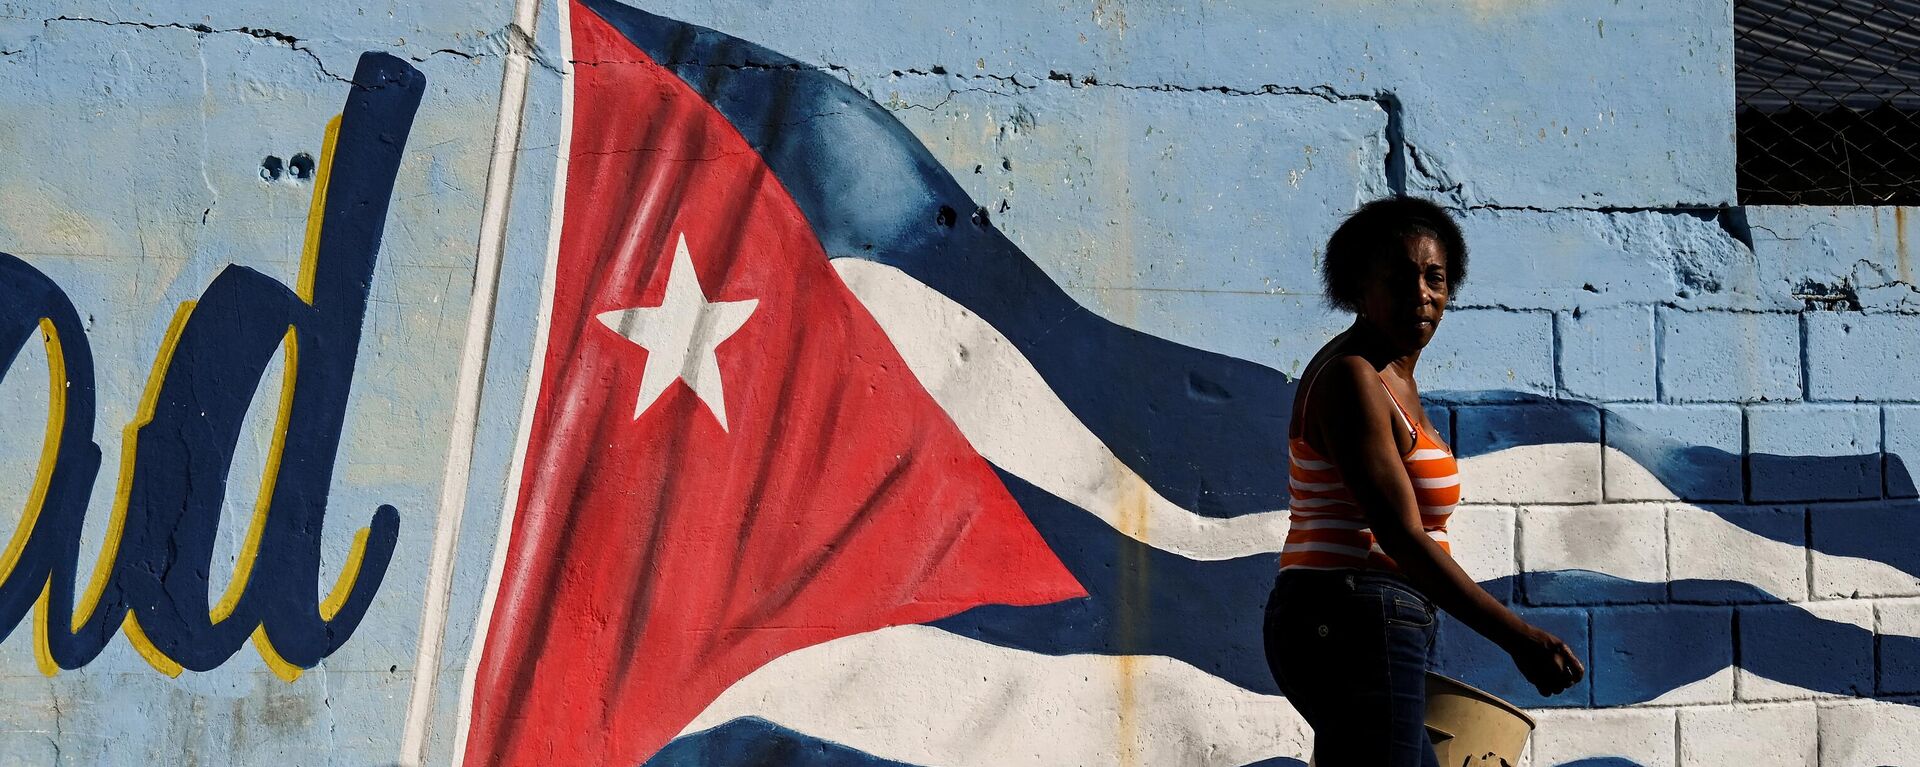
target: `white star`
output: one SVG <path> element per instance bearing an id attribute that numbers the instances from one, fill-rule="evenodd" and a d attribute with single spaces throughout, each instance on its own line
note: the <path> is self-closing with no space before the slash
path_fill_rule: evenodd
<path id="1" fill-rule="evenodd" d="M 725 430 L 727 423 L 721 376 L 714 349 L 741 328 L 755 309 L 758 299 L 717 302 L 708 301 L 699 283 L 685 240 L 681 233 L 669 271 L 665 295 L 660 305 L 608 311 L 596 315 L 600 322 L 648 351 L 634 416 L 636 421 L 676 379 L 684 381 L 709 408 Z"/>

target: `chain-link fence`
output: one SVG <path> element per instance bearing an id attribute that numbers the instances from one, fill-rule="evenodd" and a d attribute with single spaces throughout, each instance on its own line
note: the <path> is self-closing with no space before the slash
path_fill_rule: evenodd
<path id="1" fill-rule="evenodd" d="M 1735 0 L 1738 195 L 1742 204 L 1920 205 L 1920 0 Z"/>

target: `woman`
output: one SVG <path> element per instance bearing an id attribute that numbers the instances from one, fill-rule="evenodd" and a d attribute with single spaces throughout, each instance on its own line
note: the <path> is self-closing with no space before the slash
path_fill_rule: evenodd
<path id="1" fill-rule="evenodd" d="M 1449 554 L 1445 525 L 1461 495 L 1455 460 L 1421 408 L 1414 372 L 1420 353 L 1433 337 L 1448 301 L 1465 276 L 1467 253 L 1461 232 L 1440 207 L 1421 199 L 1389 198 L 1365 204 L 1339 227 L 1328 242 L 1322 274 L 1329 302 L 1355 314 L 1355 321 L 1309 361 L 1295 398 L 1290 432 L 1291 524 L 1264 622 L 1267 659 L 1281 689 L 1314 730 L 1314 757 L 1318 767 L 1438 764 L 1423 727 L 1425 673 L 1434 638 L 1436 605 L 1506 650 L 1525 677 L 1547 696 L 1577 683 L 1585 670 L 1566 643 L 1519 618 L 1467 576 Z"/>

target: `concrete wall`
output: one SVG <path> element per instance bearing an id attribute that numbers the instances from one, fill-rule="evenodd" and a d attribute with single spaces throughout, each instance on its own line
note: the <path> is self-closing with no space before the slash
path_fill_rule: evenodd
<path id="1" fill-rule="evenodd" d="M 438 0 L 411 4 L 174 9 L 94 2 L 0 3 L 0 384 L 0 545 L 0 764 L 482 764 L 1286 764 L 1306 757 L 1310 735 L 1268 678 L 1257 631 L 1284 526 L 1283 439 L 1294 374 L 1345 321 L 1317 298 L 1317 250 L 1345 210 L 1395 191 L 1434 198 L 1458 214 L 1473 250 L 1472 272 L 1418 373 L 1429 413 L 1463 458 L 1466 497 L 1452 539 L 1468 572 L 1582 653 L 1589 681 L 1554 699 L 1532 694 L 1497 649 L 1449 622 L 1436 649 L 1439 668 L 1518 702 L 1539 718 L 1532 764 L 1873 765 L 1920 761 L 1920 566 L 1911 535 L 1920 447 L 1920 296 L 1908 262 L 1914 209 L 1736 206 L 1730 3 L 986 3 L 964 7 L 877 3 L 656 2 L 638 16 L 610 6 Z M 667 316 L 708 317 L 671 339 L 653 332 Z"/>

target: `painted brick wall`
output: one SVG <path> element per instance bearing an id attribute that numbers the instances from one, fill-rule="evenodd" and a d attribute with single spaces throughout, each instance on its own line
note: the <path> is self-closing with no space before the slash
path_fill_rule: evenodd
<path id="1" fill-rule="evenodd" d="M 897 183 L 902 157 L 920 151 L 965 207 L 921 217 L 914 194 L 877 195 L 858 212 L 1004 239 L 1013 272 L 975 251 L 944 251 L 1002 292 L 902 309 L 886 292 L 900 265 L 829 235 L 842 223 L 812 221 L 841 278 L 1090 596 L 1031 608 L 988 607 L 774 653 L 652 752 L 553 749 L 558 762 L 641 764 L 1290 764 L 1307 756 L 1308 735 L 1266 675 L 1257 622 L 1284 523 L 1274 481 L 1293 375 L 1346 320 L 1322 305 L 1316 269 L 1326 235 L 1356 203 L 1398 191 L 1433 198 L 1458 215 L 1473 251 L 1472 271 L 1418 372 L 1428 411 L 1463 457 L 1467 500 L 1453 526 L 1457 558 L 1490 590 L 1571 643 L 1588 663 L 1588 680 L 1550 700 L 1528 690 L 1495 647 L 1449 621 L 1436 645 L 1437 668 L 1509 698 L 1538 716 L 1532 765 L 1868 765 L 1920 763 L 1920 480 L 1920 288 L 1909 265 L 1914 209 L 1738 206 L 1734 191 L 1732 2 L 987 2 L 960 4 L 660 0 L 645 9 L 790 56 L 794 65 L 692 62 L 676 74 L 696 90 L 760 68 L 833 81 L 838 104 L 762 136 L 807 135 L 848 196 Z M 0 764 L 454 764 L 472 711 L 474 671 L 514 523 L 523 440 L 548 337 L 548 256 L 572 84 L 560 5 L 496 0 L 280 5 L 225 0 L 197 8 L 44 0 L 0 8 L 0 182 L 0 321 L 0 459 L 0 540 L 54 539 L 33 524 L 52 467 L 86 462 L 44 447 L 85 343 L 100 469 L 68 492 L 81 573 L 115 536 L 140 464 L 162 479 L 213 465 L 204 587 L 215 603 L 256 560 L 246 520 L 295 502 L 261 503 L 288 435 L 274 408 L 299 370 L 292 346 L 205 375 L 214 397 L 177 403 L 182 435 L 232 409 L 241 426 L 217 462 L 147 433 L 179 328 L 224 274 L 269 279 L 215 328 L 257 329 L 273 296 L 312 301 L 313 232 L 383 224 L 331 470 L 322 476 L 325 518 L 294 538 L 320 552 L 304 600 L 352 578 L 356 533 L 398 519 L 362 620 L 306 662 L 253 648 L 246 631 L 174 642 L 123 628 L 84 660 L 37 646 L 42 549 L 18 542 L 0 562 Z M 341 177 L 383 147 L 400 147 L 385 216 L 316 218 L 314 163 Z M 327 121 L 367 113 L 367 64 L 421 77 L 417 116 L 327 148 Z M 74 318 L 57 343 L 27 306 L 31 273 L 58 287 Z M 772 169 L 783 192 L 803 196 L 804 163 Z M 856 132 L 867 101 L 888 131 Z M 622 726 L 562 717 L 553 732 Z M 215 656 L 200 669 L 168 665 L 197 649 Z M 266 554 L 256 573 L 298 559 Z"/>

